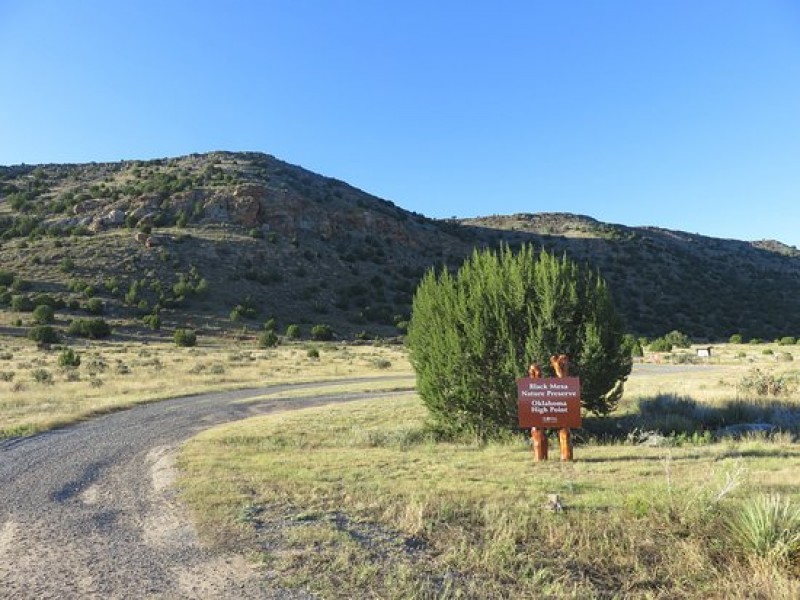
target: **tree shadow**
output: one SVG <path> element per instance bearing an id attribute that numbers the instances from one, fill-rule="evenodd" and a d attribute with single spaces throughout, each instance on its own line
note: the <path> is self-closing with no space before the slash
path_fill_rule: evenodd
<path id="1" fill-rule="evenodd" d="M 651 437 L 655 434 L 666 437 L 696 437 L 705 441 L 726 438 L 737 438 L 755 435 L 770 435 L 784 431 L 795 435 L 800 432 L 800 403 L 781 398 L 766 398 L 736 399 L 718 403 L 702 403 L 690 397 L 671 394 L 661 394 L 640 399 L 634 412 L 619 415 L 597 416 L 590 415 L 583 418 L 583 428 L 576 432 L 576 440 L 582 438 L 615 441 L 642 442 L 643 438 Z"/>

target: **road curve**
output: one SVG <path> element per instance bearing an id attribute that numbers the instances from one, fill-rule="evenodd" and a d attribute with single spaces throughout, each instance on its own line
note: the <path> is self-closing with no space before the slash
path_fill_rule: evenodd
<path id="1" fill-rule="evenodd" d="M 255 415 L 368 397 L 370 393 L 282 400 L 277 396 L 251 403 L 241 401 L 269 393 L 344 383 L 398 379 L 394 376 L 277 386 L 198 395 L 157 402 L 96 418 L 77 425 L 39 435 L 0 442 L 0 598 L 26 599 L 145 598 L 305 598 L 304 593 L 277 589 L 255 573 L 242 557 L 221 554 L 202 546 L 174 494 L 174 458 L 176 446 L 198 432 L 214 425 Z"/>

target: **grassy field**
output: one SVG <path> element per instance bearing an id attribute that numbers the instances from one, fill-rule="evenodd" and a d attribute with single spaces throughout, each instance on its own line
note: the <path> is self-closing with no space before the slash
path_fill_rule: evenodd
<path id="1" fill-rule="evenodd" d="M 42 351 L 32 341 L 3 336 L 0 340 L 0 438 L 30 434 L 75 422 L 94 415 L 160 399 L 216 390 L 264 386 L 277 383 L 325 380 L 368 374 L 408 376 L 411 371 L 404 353 L 398 346 L 350 346 L 325 343 L 283 345 L 273 349 L 258 349 L 254 341 L 228 342 L 210 338 L 202 339 L 196 348 L 179 348 L 171 342 L 140 342 L 98 341 L 70 346 L 81 356 L 78 368 L 60 368 L 58 361 L 61 349 Z M 318 349 L 319 357 L 308 356 L 311 348 Z"/>
<path id="2" fill-rule="evenodd" d="M 495 444 L 437 443 L 426 433 L 424 409 L 414 394 L 253 419 L 216 428 L 190 441 L 181 452 L 182 493 L 210 541 L 248 552 L 276 582 L 315 591 L 327 598 L 508 598 L 537 596 L 554 598 L 787 598 L 800 596 L 800 450 L 793 432 L 714 441 L 709 437 L 670 436 L 657 448 L 622 442 L 600 443 L 586 433 L 573 463 L 533 463 L 526 440 L 512 436 Z M 691 398 L 702 408 L 744 400 L 755 371 L 789 383 L 797 378 L 790 361 L 777 359 L 782 347 L 719 347 L 713 360 L 699 364 L 655 364 L 638 367 L 619 412 L 630 420 L 654 397 Z M 800 399 L 789 393 L 779 401 L 784 408 L 800 410 Z M 776 399 L 750 401 L 764 406 Z"/>
<path id="3" fill-rule="evenodd" d="M 646 358 L 636 369 L 617 413 L 605 420 L 586 419 L 586 429 L 576 433 L 575 462 L 533 463 L 527 440 L 514 435 L 490 444 L 436 442 L 425 429 L 425 411 L 415 394 L 379 396 L 381 391 L 406 387 L 411 371 L 402 347 L 316 344 L 318 359 L 300 342 L 264 351 L 250 341 L 203 340 L 196 348 L 176 348 L 172 343 L 98 342 L 72 347 L 82 356 L 79 368 L 58 367 L 59 348 L 43 352 L 27 339 L 0 337 L 0 437 L 28 434 L 142 402 L 208 390 L 374 375 L 397 375 L 397 380 L 345 385 L 332 391 L 376 391 L 376 399 L 257 418 L 214 428 L 186 443 L 179 456 L 182 494 L 208 542 L 247 553 L 267 576 L 284 585 L 312 590 L 327 598 L 511 598 L 532 596 L 562 598 L 800 598 L 800 446 L 796 442 L 800 410 L 793 348 L 769 344 L 715 347 L 711 360 L 696 360 L 692 351 Z M 704 433 L 704 423 L 724 425 L 736 420 L 779 422 L 784 432 L 718 440 Z M 660 433 L 653 447 L 642 445 L 650 429 Z M 323 388 L 310 388 L 280 395 L 318 395 Z M 759 391 L 765 382 L 775 394 Z"/>

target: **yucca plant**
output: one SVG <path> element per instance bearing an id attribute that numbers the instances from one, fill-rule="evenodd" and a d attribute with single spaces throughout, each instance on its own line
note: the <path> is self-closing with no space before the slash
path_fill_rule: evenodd
<path id="1" fill-rule="evenodd" d="M 765 559 L 777 563 L 785 563 L 800 557 L 800 509 L 792 505 L 789 499 L 778 494 L 762 495 L 746 500 L 739 512 L 730 516 L 728 520 L 728 529 L 735 544 L 747 555 Z"/>

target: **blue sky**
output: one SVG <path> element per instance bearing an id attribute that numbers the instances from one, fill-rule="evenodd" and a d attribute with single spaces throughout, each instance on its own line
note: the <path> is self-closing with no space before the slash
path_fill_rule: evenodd
<path id="1" fill-rule="evenodd" d="M 454 1 L 322 0 L 202 1 L 0 0 L 0 165 L 145 159 L 216 150 L 262 151 L 347 182 L 406 208 L 434 217 L 561 211 L 586 214 L 606 222 L 656 226 L 736 239 L 774 239 L 800 246 L 800 2 L 787 0 L 648 0 Z"/>

